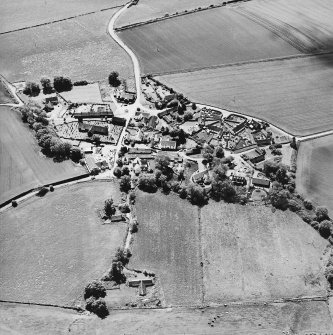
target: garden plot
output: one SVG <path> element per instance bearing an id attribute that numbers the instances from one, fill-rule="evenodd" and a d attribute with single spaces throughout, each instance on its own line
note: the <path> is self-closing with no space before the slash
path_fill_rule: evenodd
<path id="1" fill-rule="evenodd" d="M 304 296 L 325 296 L 327 282 L 324 276 L 325 254 L 328 244 L 313 228 L 302 221 L 295 213 L 278 211 L 272 214 L 271 209 L 263 206 L 257 207 L 212 202 L 201 209 L 202 239 L 203 247 L 204 269 L 205 303 L 224 303 L 228 301 L 242 301 L 246 300 L 263 301 L 285 298 L 298 298 Z"/>
<path id="2" fill-rule="evenodd" d="M 103 103 L 98 83 L 92 83 L 94 84 L 90 84 L 83 86 L 73 86 L 72 90 L 67 92 L 62 92 L 61 95 L 63 97 L 68 101 L 72 102 L 73 103 Z"/>
<path id="3" fill-rule="evenodd" d="M 105 200 L 110 197 L 114 198 L 115 203 L 119 203 L 120 199 L 119 185 L 111 182 L 94 181 L 82 183 L 55 189 L 53 193 L 49 192 L 42 198 L 33 197 L 0 215 L 1 227 L 0 247 L 2 251 L 0 257 L 1 270 L 0 277 L 0 299 L 4 300 L 26 302 L 72 306 L 82 301 L 85 285 L 95 279 L 100 279 L 110 265 L 116 248 L 122 245 L 126 232 L 126 226 L 122 223 L 110 225 L 103 225 L 97 214 L 97 210 L 102 208 Z"/>

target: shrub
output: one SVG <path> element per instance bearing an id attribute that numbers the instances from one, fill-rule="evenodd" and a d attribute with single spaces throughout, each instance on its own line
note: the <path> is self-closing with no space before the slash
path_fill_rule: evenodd
<path id="1" fill-rule="evenodd" d="M 121 262 L 121 263 L 124 267 L 129 261 L 130 256 L 131 258 L 131 254 L 129 250 L 121 247 L 119 247 L 116 252 L 115 256 L 113 260 L 113 262 Z"/>
<path id="2" fill-rule="evenodd" d="M 53 85 L 54 89 L 58 92 L 70 91 L 72 89 L 73 85 L 70 79 L 66 77 L 61 76 L 57 76 L 55 77 L 54 78 Z"/>
<path id="3" fill-rule="evenodd" d="M 77 86 L 84 86 L 89 84 L 88 81 L 84 80 L 79 81 L 74 82 L 74 84 L 72 85 Z"/>
<path id="4" fill-rule="evenodd" d="M 52 193 L 54 190 L 54 186 L 52 185 L 51 184 L 49 188 Z"/>
<path id="5" fill-rule="evenodd" d="M 136 198 L 136 194 L 133 192 L 132 191 L 129 195 L 129 200 L 132 202 L 134 202 Z"/>
<path id="6" fill-rule="evenodd" d="M 300 210 L 301 210 L 302 207 L 301 206 L 298 202 L 293 199 L 290 199 L 288 202 L 288 206 L 291 211 L 296 212 Z"/>
<path id="7" fill-rule="evenodd" d="M 136 223 L 132 223 L 130 228 L 130 232 L 133 233 L 139 232 L 138 231 L 138 224 Z"/>
<path id="8" fill-rule="evenodd" d="M 12 207 L 14 207 L 14 208 L 18 206 L 18 205 L 17 201 L 13 200 L 12 203 L 11 201 Z"/>
<path id="9" fill-rule="evenodd" d="M 108 79 L 108 83 L 109 81 L 110 86 L 115 87 L 116 87 L 120 86 L 121 82 L 118 77 L 119 77 L 119 73 L 115 71 L 114 71 L 110 73 Z"/>
<path id="10" fill-rule="evenodd" d="M 325 276 L 330 285 L 331 289 L 333 289 L 333 266 L 331 265 L 327 267 L 325 271 Z"/>
<path id="11" fill-rule="evenodd" d="M 319 232 L 323 238 L 327 238 L 331 235 L 332 231 L 331 232 L 332 226 L 332 222 L 328 220 L 323 220 L 319 225 Z"/>
<path id="12" fill-rule="evenodd" d="M 316 209 L 316 216 L 318 221 L 320 222 L 326 219 L 328 219 L 328 209 L 326 207 L 322 206 L 318 206 Z"/>
<path id="13" fill-rule="evenodd" d="M 38 96 L 40 92 L 40 88 L 38 84 L 33 82 L 27 82 L 23 91 L 24 94 L 29 96 L 32 97 Z"/>
<path id="14" fill-rule="evenodd" d="M 311 226 L 316 229 L 319 229 L 319 222 L 315 220 L 312 220 L 310 223 Z"/>
<path id="15" fill-rule="evenodd" d="M 117 178 L 120 178 L 122 173 L 121 169 L 119 167 L 115 167 L 113 173 Z"/>
<path id="16" fill-rule="evenodd" d="M 48 192 L 49 190 L 45 187 L 41 187 L 37 193 L 36 195 L 40 197 L 41 197 L 45 196 Z"/>
<path id="17" fill-rule="evenodd" d="M 44 94 L 48 94 L 52 93 L 53 89 L 51 82 L 51 80 L 45 77 L 42 77 L 40 81 L 43 88 L 43 92 Z"/>
<path id="18" fill-rule="evenodd" d="M 298 215 L 302 218 L 303 221 L 309 224 L 311 224 L 311 223 L 313 220 L 313 216 L 312 216 L 305 211 L 299 211 Z"/>
<path id="19" fill-rule="evenodd" d="M 88 299 L 86 303 L 86 310 L 87 310 L 95 314 L 102 319 L 106 317 L 109 313 L 105 302 L 104 299 L 95 299 L 92 297 Z"/>
<path id="20" fill-rule="evenodd" d="M 106 296 L 106 290 L 102 282 L 95 280 L 87 285 L 85 288 L 84 298 L 87 299 L 91 297 L 93 297 L 97 299 L 101 297 L 103 297 L 102 298 Z"/>
<path id="21" fill-rule="evenodd" d="M 120 189 L 122 192 L 126 192 L 127 194 L 131 188 L 131 178 L 127 175 L 125 175 L 121 177 L 120 184 Z"/>
<path id="22" fill-rule="evenodd" d="M 185 199 L 187 198 L 187 191 L 186 187 L 181 187 L 179 191 L 179 194 L 180 198 Z"/>
<path id="23" fill-rule="evenodd" d="M 305 208 L 309 210 L 311 210 L 313 208 L 313 204 L 312 204 L 311 200 L 307 199 L 305 199 L 303 203 Z"/>
<path id="24" fill-rule="evenodd" d="M 75 162 L 76 162 L 76 163 L 80 161 L 80 158 L 81 160 L 83 156 L 81 150 L 78 148 L 71 148 L 70 153 L 70 159 Z"/>
<path id="25" fill-rule="evenodd" d="M 125 203 L 118 206 L 118 207 L 121 212 L 125 214 L 125 213 L 129 213 L 130 212 L 130 208 L 128 204 Z"/>

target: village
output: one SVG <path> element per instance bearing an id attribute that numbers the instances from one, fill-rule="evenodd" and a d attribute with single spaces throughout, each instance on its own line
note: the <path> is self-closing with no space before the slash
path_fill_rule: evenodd
<path id="1" fill-rule="evenodd" d="M 290 145 L 292 137 L 281 130 L 263 121 L 235 113 L 191 102 L 184 96 L 148 77 L 143 77 L 141 81 L 142 87 L 142 105 L 135 105 L 136 95 L 121 88 L 113 88 L 111 99 L 105 101 L 101 99 L 98 84 L 90 84 L 86 86 L 74 86 L 70 92 L 58 93 L 33 98 L 45 111 L 50 122 L 59 137 L 67 141 L 74 147 L 79 148 L 83 156 L 80 164 L 85 165 L 89 173 L 97 178 L 114 178 L 125 174 L 130 176 L 132 189 L 136 188 L 140 177 L 154 175 L 155 169 L 156 157 L 168 157 L 169 167 L 180 184 L 186 185 L 193 183 L 201 186 L 209 192 L 213 174 L 213 162 L 209 157 L 214 151 L 219 151 L 217 157 L 225 159 L 228 167 L 227 176 L 236 187 L 242 187 L 248 201 L 262 201 L 267 195 L 272 181 L 263 173 L 264 163 L 268 161 L 283 165 L 292 171 L 293 150 Z"/>

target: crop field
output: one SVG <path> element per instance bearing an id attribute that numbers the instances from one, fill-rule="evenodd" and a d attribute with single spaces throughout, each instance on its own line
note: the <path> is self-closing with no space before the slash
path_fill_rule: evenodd
<path id="1" fill-rule="evenodd" d="M 61 0 L 55 1 L 33 0 L 2 0 L 0 3 L 0 33 L 25 28 L 36 25 L 63 19 L 70 17 L 117 6 L 127 3 L 125 0 L 98 0 L 94 1 L 86 0 Z"/>
<path id="2" fill-rule="evenodd" d="M 333 217 L 333 139 L 333 135 L 323 137 L 301 143 L 297 159 L 297 175 L 296 182 L 297 190 L 306 197 L 314 201 L 316 205 L 324 205 L 328 208 L 331 215 L 329 216 Z"/>
<path id="3" fill-rule="evenodd" d="M 50 192 L 42 198 L 34 197 L 5 212 L 0 215 L 1 225 L 0 245 L 1 249 L 0 262 L 1 266 L 0 281 L 0 300 L 41 303 L 71 306 L 81 301 L 85 285 L 94 279 L 99 279 L 109 267 L 116 248 L 122 245 L 126 232 L 126 226 L 122 223 L 110 225 L 102 225 L 97 215 L 97 210 L 102 208 L 104 201 L 111 196 L 116 203 L 120 201 L 119 186 L 111 182 L 100 182 L 96 181 L 77 184 L 57 189 L 52 193 Z"/>
<path id="4" fill-rule="evenodd" d="M 141 64 L 141 72 L 146 73 L 163 73 L 188 69 L 194 69 L 216 65 L 291 55 L 298 54 L 298 50 L 265 28 L 235 11 L 232 7 L 224 7 L 195 13 L 125 30 L 118 33 L 120 37 L 136 54 Z"/>
<path id="5" fill-rule="evenodd" d="M 200 262 L 200 252 L 198 218 L 197 213 L 197 208 L 171 194 L 167 197 L 159 193 L 155 194 L 150 194 L 139 192 L 137 197 L 136 206 L 136 212 L 139 224 L 139 230 L 135 237 L 132 251 L 133 255 L 130 261 L 130 268 L 153 271 L 160 279 L 166 305 L 199 305 L 201 301 L 202 289 L 202 282 Z"/>
<path id="6" fill-rule="evenodd" d="M 58 308 L 41 306 L 30 306 L 4 303 L 0 303 L 0 331 L 6 334 L 63 334 L 68 333 L 76 335 L 105 334 L 183 334 L 260 335 L 280 335 L 288 329 L 292 329 L 295 334 L 304 334 L 310 330 L 326 333 L 333 330 L 327 303 L 323 301 L 307 301 L 303 302 L 286 302 L 281 304 L 253 305 L 231 305 L 213 308 L 199 309 L 187 309 L 183 308 L 169 309 L 147 309 L 113 310 L 107 318 L 103 320 L 96 317 Z"/>
<path id="7" fill-rule="evenodd" d="M 276 0 L 272 1 L 266 0 L 256 0 L 245 3 L 240 3 L 236 10 L 256 22 L 267 28 L 282 38 L 288 41 L 301 51 L 308 52 L 327 50 L 333 50 L 333 22 L 332 18 L 333 14 L 333 8 L 331 0 L 295 0 L 291 1 L 287 0 Z"/>
<path id="8" fill-rule="evenodd" d="M 132 82 L 134 76 L 130 56 L 107 34 L 107 26 L 112 16 L 119 9 L 114 9 L 43 26 L 1 35 L 0 40 L 1 55 L 0 60 L 0 72 L 11 82 L 26 80 L 39 81 L 42 76 L 52 77 L 56 75 L 62 75 L 70 77 L 73 81 L 80 80 L 96 81 L 106 79 L 111 71 L 115 70 L 119 72 L 121 78 L 128 79 Z"/>
<path id="9" fill-rule="evenodd" d="M 204 265 L 205 303 L 222 303 L 226 301 L 249 300 L 261 301 L 281 298 L 309 296 L 315 295 L 325 296 L 327 283 L 323 274 L 325 261 L 323 256 L 328 244 L 313 228 L 305 223 L 295 214 L 289 211 L 277 211 L 272 215 L 271 209 L 266 207 L 252 207 L 221 203 L 212 203 L 201 210 L 202 234 Z"/>
<path id="10" fill-rule="evenodd" d="M 4 202 L 12 197 L 30 189 L 45 184 L 77 176 L 88 172 L 83 167 L 74 165 L 71 161 L 67 161 L 59 163 L 55 163 L 52 159 L 43 157 L 31 131 L 21 122 L 19 114 L 7 107 L 0 107 L 0 154 L 1 158 L 0 165 L 0 202 Z"/>
<path id="11" fill-rule="evenodd" d="M 9 90 L 9 89 L 6 84 L 5 84 L 1 78 L 0 79 L 0 104 L 12 103 L 16 103 L 16 100 L 13 96 Z"/>
<path id="12" fill-rule="evenodd" d="M 92 83 L 94 84 L 90 84 L 83 86 L 73 86 L 72 90 L 67 92 L 62 92 L 61 94 L 67 101 L 71 101 L 73 103 L 103 103 L 98 83 Z"/>
<path id="13" fill-rule="evenodd" d="M 136 6 L 132 6 L 124 14 L 120 16 L 116 23 L 115 27 L 119 27 L 149 20 L 162 17 L 167 14 L 173 14 L 196 9 L 200 7 L 203 8 L 210 6 L 212 4 L 218 4 L 222 3 L 218 0 L 171 0 L 167 1 L 159 0 L 140 0 Z"/>
<path id="14" fill-rule="evenodd" d="M 307 135 L 333 129 L 333 114 L 331 108 L 333 104 L 333 97 L 331 90 L 333 83 L 333 54 L 326 55 L 262 62 L 256 62 L 240 65 L 223 67 L 192 72 L 168 75 L 157 77 L 157 79 L 187 96 L 194 101 L 235 111 L 263 119 L 277 126 L 294 135 Z"/>

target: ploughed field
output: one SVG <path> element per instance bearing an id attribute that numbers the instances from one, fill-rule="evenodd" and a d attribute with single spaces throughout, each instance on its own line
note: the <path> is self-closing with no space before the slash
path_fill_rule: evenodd
<path id="1" fill-rule="evenodd" d="M 304 195 L 304 197 L 308 198 L 314 201 L 316 205 L 325 205 L 329 210 L 330 216 L 333 217 L 333 191 L 332 193 L 333 185 L 333 135 L 332 135 L 304 142 L 301 143 L 298 154 L 297 163 L 297 172 L 296 185 L 298 192 Z"/>
<path id="2" fill-rule="evenodd" d="M 97 210 L 102 208 L 104 202 L 109 196 L 113 197 L 116 203 L 120 201 L 120 196 L 117 184 L 110 182 L 101 182 L 95 181 L 82 183 L 55 189 L 53 193 L 49 192 L 42 198 L 34 197 L 5 212 L 0 215 L 1 227 L 0 246 L 1 250 L 0 261 L 1 266 L 0 279 L 0 299 L 8 301 L 30 302 L 71 306 L 82 300 L 85 285 L 92 280 L 100 278 L 109 267 L 116 248 L 122 245 L 126 232 L 126 225 L 122 223 L 110 225 L 102 225 L 102 221 L 97 216 Z"/>
<path id="3" fill-rule="evenodd" d="M 166 305 L 200 305 L 202 296 L 202 279 L 200 263 L 200 251 L 199 232 L 197 208 L 171 194 L 166 197 L 160 193 L 152 194 L 138 192 L 136 203 L 136 213 L 139 224 L 139 231 L 135 235 L 132 250 L 133 255 L 130 260 L 130 268 L 152 271 L 156 274 L 161 284 L 163 295 Z"/>
<path id="4" fill-rule="evenodd" d="M 97 0 L 93 1 L 87 0 L 59 0 L 55 1 L 35 0 L 2 0 L 0 3 L 0 18 L 1 24 L 0 29 L 0 33 L 6 32 L 46 23 L 71 17 L 95 11 L 99 11 L 104 9 L 122 5 L 127 2 L 124 0 Z"/>
<path id="5" fill-rule="evenodd" d="M 55 182 L 88 173 L 84 168 L 69 161 L 65 161 L 60 163 L 56 163 L 50 158 L 44 157 L 40 152 L 40 148 L 37 143 L 32 132 L 27 126 L 23 124 L 18 113 L 9 108 L 8 107 L 0 107 L 0 167 L 0 203 L 1 203 L 21 193 L 45 184 L 50 184 Z"/>
<path id="6" fill-rule="evenodd" d="M 119 36 L 136 54 L 141 64 L 141 72 L 146 73 L 158 73 L 175 72 L 186 69 L 194 69 L 229 63 L 276 57 L 281 57 L 300 53 L 297 49 L 262 26 L 235 11 L 232 7 L 222 7 L 195 13 L 120 31 Z"/>
<path id="7" fill-rule="evenodd" d="M 0 63 L 0 72 L 11 82 L 26 80 L 39 81 L 42 76 L 52 77 L 58 75 L 68 76 L 73 80 L 84 80 L 93 81 L 106 79 L 112 70 L 118 71 L 121 78 L 133 80 L 133 72 L 131 60 L 127 54 L 110 36 L 107 32 L 108 24 L 111 18 L 119 8 L 100 12 L 30 29 L 0 35 L 0 46 L 1 50 Z"/>
<path id="8" fill-rule="evenodd" d="M 256 207 L 212 202 L 201 210 L 202 239 L 204 264 L 205 303 L 223 303 L 227 301 L 265 301 L 283 298 L 294 298 L 306 296 L 325 296 L 327 283 L 324 273 L 325 259 L 324 255 L 328 244 L 311 226 L 306 224 L 295 214 L 289 211 L 284 212 L 278 210 L 273 214 L 268 207 Z"/>
<path id="9" fill-rule="evenodd" d="M 163 83 L 188 97 L 194 101 L 235 111 L 265 120 L 295 135 L 307 135 L 333 129 L 333 115 L 332 111 L 333 99 L 332 91 L 333 81 L 333 54 L 304 57 L 263 62 L 255 62 L 233 66 L 228 66 L 192 72 L 167 75 L 156 77 Z"/>

